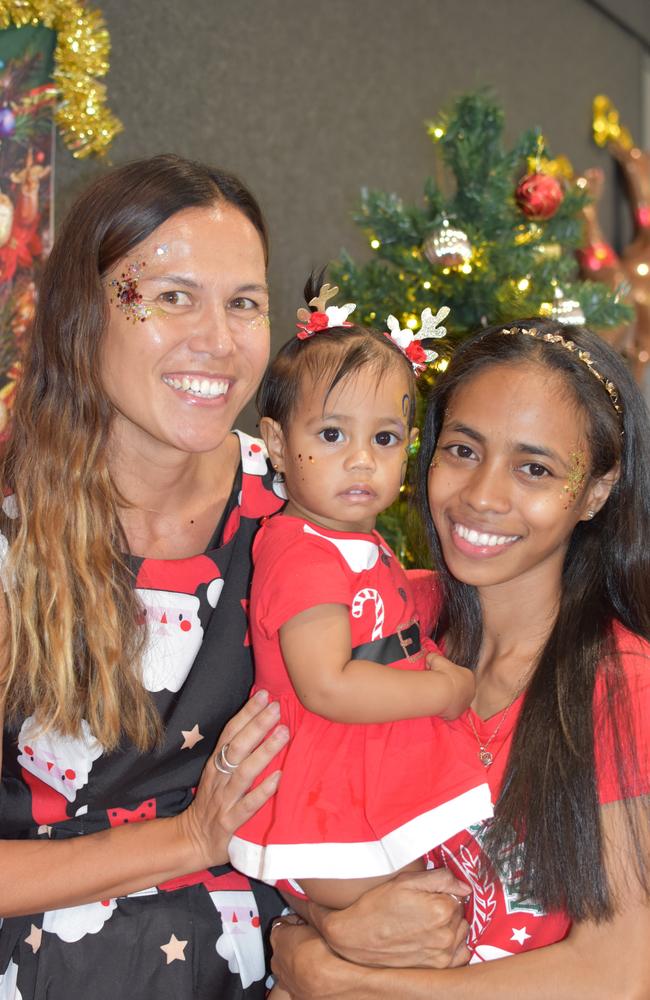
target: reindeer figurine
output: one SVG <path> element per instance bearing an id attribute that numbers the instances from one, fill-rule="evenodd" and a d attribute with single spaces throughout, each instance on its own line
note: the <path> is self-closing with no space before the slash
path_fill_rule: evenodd
<path id="1" fill-rule="evenodd" d="M 629 326 L 620 327 L 606 333 L 606 339 L 629 357 L 636 380 L 643 383 L 650 356 L 650 154 L 635 146 L 628 130 L 620 125 L 618 112 L 607 97 L 597 96 L 593 104 L 593 129 L 595 142 L 602 147 L 606 146 L 620 165 L 627 181 L 636 230 L 634 239 L 623 251 L 619 257 L 605 239 L 598 223 L 596 206 L 602 192 L 603 176 L 601 171 L 589 170 L 577 182 L 592 195 L 594 201 L 583 210 L 588 244 L 580 253 L 583 274 L 594 280 L 603 280 L 612 290 L 627 284 L 630 292 L 625 296 L 636 312 L 634 322 Z"/>

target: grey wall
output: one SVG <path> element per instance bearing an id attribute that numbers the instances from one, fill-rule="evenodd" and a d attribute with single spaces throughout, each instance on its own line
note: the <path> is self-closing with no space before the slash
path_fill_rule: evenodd
<path id="1" fill-rule="evenodd" d="M 353 0 L 98 0 L 111 33 L 113 47 L 108 85 L 110 105 L 126 126 L 108 154 L 113 164 L 165 150 L 207 160 L 234 171 L 250 184 L 265 209 L 272 235 L 271 279 L 275 344 L 289 337 L 307 271 L 337 255 L 343 246 L 356 254 L 366 253 L 364 241 L 349 217 L 362 184 L 397 191 L 407 199 L 419 197 L 425 176 L 433 171 L 433 150 L 422 123 L 459 92 L 489 84 L 506 109 L 508 138 L 531 125 L 540 124 L 554 153 L 566 153 L 578 171 L 597 164 L 608 172 L 608 191 L 602 213 L 607 233 L 615 239 L 627 225 L 625 202 L 616 191 L 611 157 L 590 142 L 591 102 L 596 92 L 610 95 L 634 135 L 641 138 L 641 80 L 644 45 L 596 5 L 579 0 Z M 74 195 L 106 165 L 74 159 L 60 147 L 56 183 L 57 214 L 60 218 Z M 643 27 L 648 18 L 646 0 L 625 0 L 626 16 Z"/>

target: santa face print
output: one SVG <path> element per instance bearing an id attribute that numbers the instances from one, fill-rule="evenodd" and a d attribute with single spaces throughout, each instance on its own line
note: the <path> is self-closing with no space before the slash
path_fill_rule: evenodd
<path id="1" fill-rule="evenodd" d="M 142 658 L 142 682 L 147 691 L 155 692 L 163 690 L 179 691 L 187 678 L 202 643 L 204 634 L 201 607 L 202 600 L 204 615 L 217 605 L 224 583 L 215 564 L 207 556 L 197 557 L 186 565 L 182 579 L 178 568 L 172 570 L 166 561 L 144 560 L 138 572 L 135 592 L 140 602 L 147 639 Z M 177 586 L 182 581 L 192 593 L 177 592 L 169 589 L 174 583 L 174 573 Z"/>
<path id="2" fill-rule="evenodd" d="M 578 521 L 586 519 L 588 508 L 598 509 L 604 501 L 603 482 L 590 479 L 591 461 L 587 444 L 585 418 L 571 398 L 561 376 L 540 366 L 514 364 L 493 366 L 479 373 L 457 389 L 448 406 L 429 473 L 428 490 L 430 511 L 449 571 L 460 581 L 479 587 L 515 585 L 517 600 L 521 600 L 524 588 L 538 588 L 552 580 L 558 587 L 568 542 Z"/>
<path id="3" fill-rule="evenodd" d="M 371 366 L 366 366 L 342 380 L 328 396 L 326 383 L 303 385 L 288 427 L 283 430 L 268 420 L 260 422 L 273 463 L 284 475 L 289 501 L 285 513 L 305 518 L 322 527 L 340 531 L 372 531 L 378 514 L 389 506 L 397 496 L 403 480 L 407 451 L 411 438 L 403 401 L 408 394 L 407 378 L 400 365 L 380 376 Z"/>
<path id="4" fill-rule="evenodd" d="M 101 375 L 116 414 L 113 431 L 122 447 L 131 445 L 141 455 L 162 457 L 170 449 L 199 454 L 219 447 L 239 412 L 255 391 L 269 357 L 268 302 L 263 244 L 255 227 L 238 209 L 224 202 L 210 206 L 184 210 L 171 217 L 114 267 L 105 279 L 109 319 L 102 348 Z"/>
<path id="5" fill-rule="evenodd" d="M 26 771 L 63 796 L 70 802 L 74 802 L 78 792 L 87 785 L 93 764 L 103 753 L 103 747 L 93 736 L 85 719 L 81 721 L 80 733 L 78 737 L 63 736 L 54 730 L 41 733 L 33 717 L 28 717 L 22 724 L 18 739 L 18 762 Z"/>

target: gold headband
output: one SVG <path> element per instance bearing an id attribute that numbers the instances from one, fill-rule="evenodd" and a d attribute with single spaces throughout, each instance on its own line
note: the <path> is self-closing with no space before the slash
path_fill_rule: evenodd
<path id="1" fill-rule="evenodd" d="M 550 343 L 557 344 L 578 357 L 586 366 L 591 373 L 603 386 L 608 395 L 615 410 L 619 416 L 623 416 L 623 408 L 620 402 L 618 390 L 613 382 L 607 379 L 596 369 L 592 358 L 588 351 L 582 349 L 571 340 L 567 340 L 559 334 L 545 333 L 543 334 L 535 328 L 526 329 L 508 328 L 499 331 L 504 335 L 515 335 L 519 334 L 531 337 Z"/>

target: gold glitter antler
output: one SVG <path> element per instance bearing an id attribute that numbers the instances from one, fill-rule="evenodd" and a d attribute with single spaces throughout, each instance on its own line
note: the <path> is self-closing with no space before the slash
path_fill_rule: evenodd
<path id="1" fill-rule="evenodd" d="M 619 112 L 608 97 L 604 95 L 597 95 L 593 101 L 593 114 L 592 125 L 594 141 L 598 146 L 603 147 L 610 142 L 617 144 L 624 149 L 630 149 L 634 144 L 632 137 L 628 129 L 620 124 Z"/>
<path id="2" fill-rule="evenodd" d="M 324 283 L 320 289 L 318 296 L 316 296 L 309 301 L 309 305 L 315 307 L 318 311 L 323 312 L 325 311 L 328 301 L 336 297 L 339 291 L 338 286 L 331 285 L 328 283 Z"/>
<path id="3" fill-rule="evenodd" d="M 336 297 L 339 291 L 338 287 L 325 282 L 321 287 L 317 296 L 313 297 L 309 302 L 309 306 L 314 306 L 318 312 L 325 312 L 328 301 Z M 297 318 L 302 322 L 308 322 L 311 315 L 310 311 L 304 307 L 297 309 Z"/>

